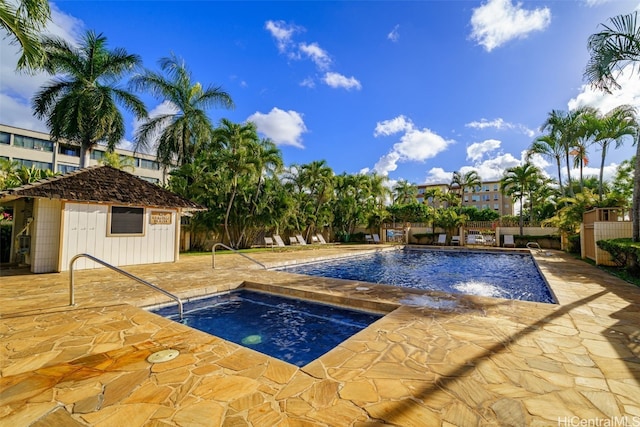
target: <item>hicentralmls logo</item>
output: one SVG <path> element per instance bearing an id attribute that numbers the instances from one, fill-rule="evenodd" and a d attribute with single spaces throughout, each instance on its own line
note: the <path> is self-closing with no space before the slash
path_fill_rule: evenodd
<path id="1" fill-rule="evenodd" d="M 625 416 L 606 418 L 596 418 L 586 419 L 575 416 L 570 417 L 558 417 L 558 427 L 640 427 L 640 416 Z"/>

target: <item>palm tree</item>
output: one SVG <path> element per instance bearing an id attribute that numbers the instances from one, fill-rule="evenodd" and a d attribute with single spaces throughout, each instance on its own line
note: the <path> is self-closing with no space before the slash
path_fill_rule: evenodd
<path id="1" fill-rule="evenodd" d="M 417 191 L 417 187 L 406 180 L 400 180 L 393 186 L 393 192 L 394 196 L 393 199 L 394 203 L 407 204 L 416 201 Z"/>
<path id="2" fill-rule="evenodd" d="M 307 218 L 307 225 L 304 238 L 308 240 L 311 230 L 317 228 L 317 223 L 329 222 L 327 217 L 330 212 L 324 212 L 323 209 L 328 209 L 328 204 L 333 196 L 334 173 L 324 159 L 320 161 L 316 161 L 300 166 L 300 178 L 311 207 L 310 214 Z"/>
<path id="3" fill-rule="evenodd" d="M 527 153 L 526 159 L 528 162 L 533 154 L 537 154 L 552 159 L 556 162 L 558 178 L 558 182 L 563 198 L 565 194 L 565 189 L 562 183 L 562 172 L 561 163 L 564 157 L 564 151 L 563 147 L 555 134 L 550 133 L 548 134 L 539 136 L 530 147 Z"/>
<path id="4" fill-rule="evenodd" d="M 520 201 L 520 212 L 519 216 L 520 222 L 520 235 L 523 235 L 524 221 L 523 217 L 524 211 L 523 200 L 530 192 L 538 179 L 540 172 L 538 168 L 529 163 L 526 163 L 522 165 L 510 168 L 506 170 L 503 177 L 500 182 L 502 193 L 508 195 L 514 199 Z"/>
<path id="5" fill-rule="evenodd" d="M 232 247 L 237 247 L 240 242 L 232 239 L 229 224 L 229 220 L 231 212 L 238 190 L 239 180 L 242 175 L 252 173 L 255 168 L 254 160 L 251 156 L 252 146 L 258 144 L 258 137 L 255 124 L 250 122 L 245 124 L 236 124 L 227 119 L 222 119 L 220 128 L 216 129 L 214 133 L 214 141 L 223 147 L 221 163 L 229 176 L 229 192 L 226 210 L 224 217 L 224 229 L 227 240 Z"/>
<path id="6" fill-rule="evenodd" d="M 49 4 L 47 0 L 21 0 L 17 6 L 11 1 L 0 1 L 0 25 L 14 44 L 18 44 L 23 52 L 17 62 L 17 69 L 29 69 L 34 70 L 42 67 L 45 57 L 44 50 L 39 38 L 39 33 L 44 27 L 49 20 L 51 15 Z"/>
<path id="7" fill-rule="evenodd" d="M 479 175 L 476 171 L 473 170 L 463 174 L 457 171 L 453 172 L 452 180 L 450 186 L 449 186 L 451 190 L 455 189 L 460 191 L 460 197 L 462 198 L 466 188 L 471 188 L 474 193 L 476 190 L 482 183 L 481 179 Z"/>
<path id="8" fill-rule="evenodd" d="M 198 148 L 212 139 L 213 127 L 206 113 L 207 109 L 214 106 L 221 106 L 225 108 L 233 108 L 234 104 L 230 96 L 219 87 L 204 87 L 199 83 L 194 83 L 190 72 L 183 61 L 173 55 L 161 58 L 158 64 L 165 75 L 147 70 L 142 74 L 134 76 L 131 81 L 133 87 L 141 91 L 147 91 L 159 99 L 169 102 L 175 111 L 158 115 L 150 118 L 140 126 L 135 135 L 136 149 L 146 149 L 155 143 L 157 157 L 159 162 L 166 166 L 176 165 L 180 166 L 192 161 Z"/>
<path id="9" fill-rule="evenodd" d="M 89 31 L 84 37 L 80 46 L 76 47 L 59 38 L 45 38 L 42 43 L 46 53 L 44 69 L 52 75 L 61 74 L 42 88 L 35 96 L 32 103 L 36 117 L 46 118 L 51 137 L 55 141 L 63 139 L 81 146 L 80 166 L 85 167 L 88 162 L 88 156 L 93 147 L 100 142 L 106 142 L 109 151 L 112 151 L 125 135 L 124 119 L 116 104 L 116 101 L 134 113 L 138 119 L 146 116 L 146 108 L 138 97 L 116 86 L 116 82 L 127 73 L 140 64 L 140 56 L 128 54 L 124 49 L 107 50 L 105 37 Z"/>
<path id="10" fill-rule="evenodd" d="M 617 149 L 622 143 L 624 138 L 628 136 L 636 137 L 639 130 L 639 125 L 635 116 L 635 109 L 627 105 L 623 105 L 615 108 L 600 118 L 596 127 L 594 134 L 595 135 L 594 142 L 601 146 L 601 160 L 599 176 L 599 200 L 602 201 L 603 193 L 603 175 L 606 156 L 610 143 L 614 142 Z"/>
<path id="11" fill-rule="evenodd" d="M 584 75 L 585 79 L 597 88 L 610 92 L 611 88 L 619 89 L 621 87 L 616 80 L 615 71 L 621 72 L 627 65 L 640 61 L 640 27 L 638 23 L 638 11 L 625 15 L 619 15 L 610 19 L 610 25 L 602 24 L 603 30 L 590 36 L 588 40 L 588 48 L 590 56 Z"/>
<path id="12" fill-rule="evenodd" d="M 611 25 L 603 25 L 603 31 L 589 36 L 588 45 L 590 53 L 590 58 L 584 74 L 586 80 L 596 87 L 609 92 L 611 87 L 620 88 L 614 75 L 614 71 L 620 71 L 630 64 L 635 64 L 640 61 L 640 28 L 637 21 L 638 13 L 637 11 L 630 14 L 617 16 L 610 19 Z M 632 241 L 640 241 L 640 131 L 636 136 L 636 160 L 634 178 L 634 188 L 632 206 Z M 638 71 L 634 67 L 633 72 Z"/>

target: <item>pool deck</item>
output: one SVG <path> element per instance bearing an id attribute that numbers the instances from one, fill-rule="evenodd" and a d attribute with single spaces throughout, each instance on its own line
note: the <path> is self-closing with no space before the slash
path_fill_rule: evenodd
<path id="1" fill-rule="evenodd" d="M 142 307 L 168 301 L 166 297 L 107 269 L 76 271 L 75 306 L 69 307 L 69 273 L 5 275 L 0 276 L 0 426 L 389 426 L 540 426 L 603 425 L 626 418 L 627 426 L 640 425 L 640 289 L 565 254 L 553 251 L 551 256 L 534 255 L 558 300 L 557 305 L 438 293 L 263 270 L 235 254 L 217 254 L 215 271 L 211 269 L 211 256 L 182 256 L 178 263 L 123 267 L 128 271 L 186 299 L 243 286 L 390 313 L 309 365 L 299 368 L 147 312 Z M 303 250 L 269 251 L 250 255 L 270 266 L 386 249 L 384 245 L 314 246 Z M 170 362 L 151 364 L 145 359 L 156 350 L 179 349 L 180 355 Z"/>

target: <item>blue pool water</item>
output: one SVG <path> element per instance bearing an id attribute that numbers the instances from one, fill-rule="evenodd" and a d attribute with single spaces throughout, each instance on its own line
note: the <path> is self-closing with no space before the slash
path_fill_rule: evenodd
<path id="1" fill-rule="evenodd" d="M 228 340 L 298 366 L 303 366 L 309 363 L 383 316 L 376 314 L 346 309 L 333 306 L 246 290 L 238 290 L 231 292 L 189 302 L 184 305 L 184 317 L 182 323 L 194 328 Z M 151 311 L 177 321 L 176 307 L 172 306 Z"/>
<path id="2" fill-rule="evenodd" d="M 405 250 L 377 253 L 369 255 L 296 266 L 285 267 L 278 270 L 294 273 L 387 284 L 427 290 L 431 290 L 550 303 L 556 302 L 533 260 L 532 256 L 527 254 L 423 250 Z"/>

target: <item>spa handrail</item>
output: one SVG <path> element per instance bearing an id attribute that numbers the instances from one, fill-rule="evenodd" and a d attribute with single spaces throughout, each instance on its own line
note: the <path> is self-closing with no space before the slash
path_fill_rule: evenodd
<path id="1" fill-rule="evenodd" d="M 84 253 L 73 256 L 69 264 L 70 276 L 70 301 L 69 305 L 71 306 L 75 305 L 74 288 L 74 273 L 73 266 L 76 260 L 82 257 L 88 258 L 93 261 L 102 265 L 125 276 L 164 294 L 178 303 L 178 307 L 180 320 L 183 320 L 183 304 L 180 298 L 173 294 L 159 287 L 136 276 L 112 265 L 91 255 Z"/>
<path id="2" fill-rule="evenodd" d="M 259 265 L 266 270 L 267 268 L 266 266 L 253 258 L 242 253 L 237 250 L 230 247 L 224 244 L 220 243 L 217 243 L 213 245 L 212 250 L 212 268 L 215 269 L 215 251 L 216 247 L 220 246 L 237 254 L 242 256 Z"/>

